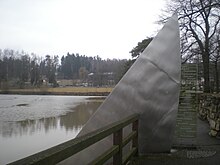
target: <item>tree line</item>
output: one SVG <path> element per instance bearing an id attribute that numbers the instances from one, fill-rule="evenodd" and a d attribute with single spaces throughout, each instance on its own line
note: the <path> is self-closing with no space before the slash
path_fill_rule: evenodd
<path id="1" fill-rule="evenodd" d="M 67 53 L 67 55 L 63 55 L 60 60 L 58 55 L 47 55 L 44 57 L 40 57 L 33 53 L 29 54 L 23 51 L 19 52 L 11 49 L 0 50 L 0 88 L 11 87 L 19 87 L 21 88 L 28 84 L 32 86 L 41 86 L 45 82 L 50 84 L 55 87 L 59 85 L 57 82 L 58 79 L 76 80 L 80 80 L 82 82 L 87 82 L 89 74 L 92 75 L 101 76 L 107 73 L 111 73 L 112 77 L 112 81 L 116 83 L 120 79 L 126 60 L 111 59 L 103 60 L 98 56 L 92 57 L 88 57 L 84 55 L 74 54 Z M 98 82 L 101 87 L 103 84 Z"/>

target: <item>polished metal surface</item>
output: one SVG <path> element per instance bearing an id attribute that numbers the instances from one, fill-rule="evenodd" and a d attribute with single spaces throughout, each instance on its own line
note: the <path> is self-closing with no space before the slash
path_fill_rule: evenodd
<path id="1" fill-rule="evenodd" d="M 107 98 L 83 128 L 78 136 L 80 136 L 130 115 L 134 113 L 140 113 L 139 136 L 139 150 L 140 154 L 159 152 L 166 152 L 170 151 L 174 132 L 176 116 L 178 107 L 181 62 L 180 57 L 179 32 L 177 16 L 172 16 L 153 40 L 140 56 Z M 109 138 L 102 141 L 96 144 L 82 152 L 62 162 L 64 164 L 86 164 L 101 153 L 111 145 L 112 145 L 112 140 L 110 136 Z"/>

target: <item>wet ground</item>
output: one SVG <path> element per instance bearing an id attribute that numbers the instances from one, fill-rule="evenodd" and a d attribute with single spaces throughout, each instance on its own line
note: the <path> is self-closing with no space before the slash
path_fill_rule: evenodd
<path id="1" fill-rule="evenodd" d="M 51 147 L 71 139 L 75 137 L 89 118 L 97 109 L 102 102 L 102 99 L 95 99 L 94 97 L 74 96 L 60 96 L 22 95 L 0 95 L 0 165 L 11 162 Z"/>
<path id="2" fill-rule="evenodd" d="M 181 143 L 180 146 L 172 150 L 174 152 L 168 153 L 154 154 L 144 155 L 146 156 L 141 156 L 132 164 L 139 165 L 144 165 L 148 164 L 155 165 L 219 165 L 220 163 L 220 139 L 214 137 L 210 137 L 208 134 L 209 130 L 209 126 L 207 122 L 205 121 L 201 121 L 199 118 L 197 121 L 197 133 L 195 141 L 195 144 L 193 148 L 186 146 L 184 147 Z"/>

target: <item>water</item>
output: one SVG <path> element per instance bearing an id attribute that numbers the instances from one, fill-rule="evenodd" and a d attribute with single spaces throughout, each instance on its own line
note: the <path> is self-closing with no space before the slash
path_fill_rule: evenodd
<path id="1" fill-rule="evenodd" d="M 78 133 L 89 118 L 97 109 L 102 102 L 102 100 L 96 99 L 94 97 L 76 96 L 51 96 L 29 95 L 0 95 L 0 164 L 5 164 L 22 158 L 33 154 L 59 144 L 74 138 Z"/>

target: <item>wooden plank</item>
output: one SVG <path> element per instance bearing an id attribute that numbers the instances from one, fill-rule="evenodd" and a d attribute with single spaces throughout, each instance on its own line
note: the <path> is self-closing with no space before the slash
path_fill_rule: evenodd
<path id="1" fill-rule="evenodd" d="M 114 132 L 113 137 L 113 145 L 117 145 L 119 147 L 119 151 L 113 156 L 113 165 L 118 165 L 122 164 L 122 142 L 123 130 L 121 129 L 116 132 Z"/>
<path id="2" fill-rule="evenodd" d="M 123 148 L 126 144 L 127 144 L 135 137 L 137 137 L 137 131 L 135 131 L 131 132 L 126 138 L 125 137 L 122 143 Z"/>
<path id="3" fill-rule="evenodd" d="M 139 121 L 137 120 L 133 122 L 132 125 L 132 130 L 137 132 L 136 136 L 137 135 L 135 138 L 133 138 L 132 143 L 132 145 L 133 148 L 138 148 L 138 133 Z M 137 151 L 135 156 L 138 156 L 138 149 Z"/>
<path id="4" fill-rule="evenodd" d="M 124 157 L 123 158 L 123 163 L 121 164 L 126 165 L 129 160 L 134 156 L 137 155 L 138 149 L 136 148 L 132 148 L 130 152 Z"/>

